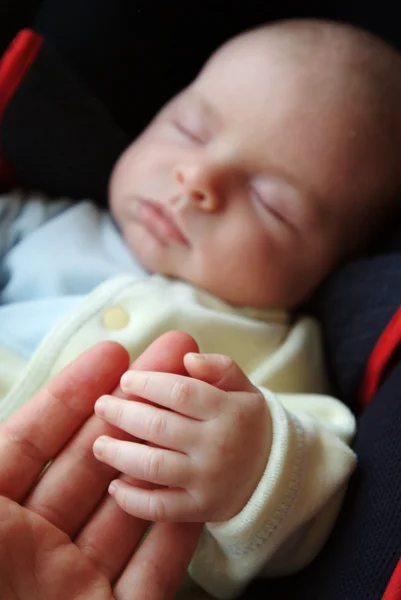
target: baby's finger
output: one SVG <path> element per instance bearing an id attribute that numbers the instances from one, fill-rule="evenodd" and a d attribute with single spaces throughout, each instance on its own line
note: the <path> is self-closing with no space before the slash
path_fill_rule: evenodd
<path id="1" fill-rule="evenodd" d="M 123 375 L 120 382 L 123 391 L 132 394 L 159 405 L 163 406 L 183 415 L 200 420 L 209 420 L 219 413 L 222 402 L 225 397 L 224 393 L 208 383 L 187 377 L 169 373 L 130 370 Z"/>
<path id="2" fill-rule="evenodd" d="M 258 392 L 257 388 L 251 383 L 246 375 L 234 361 L 229 356 L 218 354 L 200 354 L 191 352 L 184 355 L 184 364 L 190 376 L 196 379 L 199 379 L 227 392 Z"/>
<path id="3" fill-rule="evenodd" d="M 199 508 L 194 499 L 186 490 L 166 488 L 162 489 L 152 489 L 148 490 L 131 486 L 120 480 L 114 480 L 109 487 L 109 492 L 113 497 L 117 504 L 126 512 L 138 518 L 148 520 L 152 522 L 193 522 L 202 520 Z"/>
<path id="4" fill-rule="evenodd" d="M 93 450 L 97 459 L 113 467 L 119 471 L 131 477 L 156 484 L 177 487 L 184 487 L 188 481 L 191 474 L 190 470 L 191 464 L 187 456 L 181 453 L 159 448 L 151 447 L 138 443 L 116 440 L 107 436 L 101 436 L 94 443 Z"/>
<path id="5" fill-rule="evenodd" d="M 199 436 L 199 427 L 203 424 L 173 412 L 141 402 L 122 400 L 112 396 L 103 396 L 95 403 L 95 413 L 102 419 L 135 437 L 165 448 L 187 452 L 197 443 Z"/>

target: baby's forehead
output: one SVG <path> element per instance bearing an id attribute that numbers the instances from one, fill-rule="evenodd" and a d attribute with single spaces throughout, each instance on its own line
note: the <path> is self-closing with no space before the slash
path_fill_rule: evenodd
<path id="1" fill-rule="evenodd" d="M 327 136 L 332 134 L 332 129 L 347 121 L 349 126 L 351 113 L 348 114 L 348 87 L 346 82 L 338 81 L 334 72 L 328 79 L 327 72 L 311 62 L 306 66 L 290 53 L 280 54 L 280 36 L 271 36 L 261 32 L 242 35 L 226 44 L 213 55 L 190 88 L 195 91 L 215 108 L 227 122 L 241 122 L 244 127 L 253 127 L 258 138 L 275 134 L 284 136 L 297 135 L 300 131 L 304 136 L 306 131 L 313 135 L 313 129 L 327 129 Z"/>
<path id="2" fill-rule="evenodd" d="M 213 99 L 221 97 L 229 102 L 232 97 L 245 96 L 249 104 L 258 96 L 265 93 L 273 82 L 279 79 L 281 84 L 288 80 L 297 78 L 297 74 L 291 62 L 283 59 L 278 61 L 261 36 L 247 34 L 229 42 L 215 52 L 207 62 L 193 84 L 198 89 L 203 90 Z"/>
<path id="3" fill-rule="evenodd" d="M 230 40 L 217 49 L 215 53 L 207 61 L 201 74 L 205 71 L 227 73 L 235 76 L 236 71 L 245 66 L 256 70 L 258 68 L 263 70 L 267 65 L 277 63 L 279 49 L 282 44 L 279 36 L 256 30 L 238 36 Z M 285 56 L 281 55 L 281 64 L 287 66 L 288 61 L 285 60 Z"/>
<path id="4" fill-rule="evenodd" d="M 309 79 L 324 82 L 341 79 L 349 81 L 352 77 L 352 70 L 348 67 L 359 53 L 360 44 L 353 42 L 355 35 L 353 28 L 350 32 L 346 27 L 334 27 L 328 23 L 320 24 L 305 22 L 288 23 L 284 22 L 261 27 L 236 36 L 218 48 L 206 63 L 199 76 L 213 75 L 225 82 L 230 79 L 238 84 L 242 78 L 259 77 L 261 85 L 266 77 L 273 72 L 280 73 L 282 77 L 292 77 L 301 84 L 302 80 Z"/>
<path id="5" fill-rule="evenodd" d="M 311 106 L 316 113 L 325 109 L 324 105 L 329 95 L 331 107 L 336 106 L 337 112 L 343 107 L 336 104 L 347 89 L 348 82 L 343 79 L 342 84 L 333 72 L 328 82 L 327 71 L 313 62 L 314 58 L 306 65 L 290 53 L 280 53 L 280 43 L 275 41 L 278 36 L 268 36 L 254 33 L 239 37 L 225 45 L 212 56 L 191 86 L 213 103 L 217 103 L 221 111 L 248 113 L 252 112 L 260 117 L 265 116 L 268 111 L 278 112 L 299 113 Z"/>
<path id="6" fill-rule="evenodd" d="M 341 68 L 340 60 L 336 56 L 314 51 L 310 42 L 297 39 L 284 28 L 267 27 L 251 31 L 233 38 L 217 50 L 206 63 L 195 82 L 196 85 L 210 86 L 216 93 L 222 88 L 232 93 L 261 94 L 273 84 L 283 87 L 282 94 L 291 86 L 291 93 L 301 93 L 305 96 L 313 96 L 317 87 L 330 89 L 332 94 L 337 93 L 339 79 L 350 81 L 346 70 Z M 328 64 L 330 68 L 330 77 L 328 77 Z"/>

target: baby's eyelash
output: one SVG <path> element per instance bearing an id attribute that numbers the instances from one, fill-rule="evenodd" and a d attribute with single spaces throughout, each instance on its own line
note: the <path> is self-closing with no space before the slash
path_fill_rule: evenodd
<path id="1" fill-rule="evenodd" d="M 175 129 L 180 133 L 192 141 L 197 144 L 204 144 L 205 140 L 198 134 L 192 131 L 188 128 L 183 125 L 178 121 L 173 119 L 172 123 Z"/>
<path id="2" fill-rule="evenodd" d="M 273 207 L 263 199 L 263 198 L 256 190 L 252 190 L 252 197 L 259 207 L 259 210 L 269 214 L 274 217 L 275 221 L 288 228 L 292 228 L 293 226 L 291 222 L 280 212 Z"/>
<path id="3" fill-rule="evenodd" d="M 265 203 L 264 202 L 265 209 L 269 211 L 277 220 L 283 224 L 288 226 L 289 224 L 288 220 L 279 212 L 276 210 L 271 206 Z"/>

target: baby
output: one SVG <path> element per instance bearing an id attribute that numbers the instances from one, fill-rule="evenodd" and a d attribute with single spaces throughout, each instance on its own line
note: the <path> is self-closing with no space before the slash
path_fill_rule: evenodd
<path id="1" fill-rule="evenodd" d="M 289 313 L 305 301 L 336 265 L 358 251 L 395 209 L 395 200 L 401 188 L 400 56 L 380 40 L 348 26 L 317 21 L 294 21 L 273 24 L 244 34 L 227 43 L 213 55 L 194 82 L 164 107 L 145 131 L 121 156 L 110 179 L 110 210 L 114 220 L 90 203 L 48 202 L 42 198 L 4 197 L 0 202 L 2 269 L 0 276 L 0 384 L 4 392 L 0 410 L 3 419 L 80 352 L 104 338 L 121 342 L 134 358 L 161 332 L 174 328 L 187 330 L 198 341 L 201 353 L 185 356 L 187 376 L 129 371 L 120 381 L 124 392 L 140 396 L 149 403 L 102 397 L 95 406 L 98 416 L 122 429 L 119 440 L 103 436 L 93 444 L 96 457 L 131 477 L 153 484 L 144 488 L 129 479 L 112 481 L 109 491 L 123 510 L 147 520 L 196 521 L 207 523 L 190 568 L 191 582 L 217 598 L 235 597 L 255 575 L 276 576 L 298 570 L 312 560 L 327 539 L 339 509 L 347 481 L 357 462 L 349 447 L 355 428 L 354 418 L 345 406 L 329 396 L 318 328 L 313 319 Z M 200 591 L 187 591 L 191 599 Z"/>

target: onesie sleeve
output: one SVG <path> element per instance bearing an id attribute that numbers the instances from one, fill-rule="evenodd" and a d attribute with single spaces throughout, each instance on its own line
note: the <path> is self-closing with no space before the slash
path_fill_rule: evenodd
<path id="1" fill-rule="evenodd" d="M 264 473 L 253 495 L 243 510 L 227 522 L 206 524 L 190 568 L 191 577 L 203 588 L 217 598 L 235 598 L 254 576 L 281 576 L 301 569 L 309 563 L 321 549 L 332 529 L 340 507 L 348 479 L 356 466 L 356 458 L 349 446 L 355 431 L 355 419 L 351 412 L 341 403 L 332 397 L 319 395 L 285 394 L 276 395 L 261 387 L 269 407 L 273 425 L 273 440 L 270 456 Z"/>

